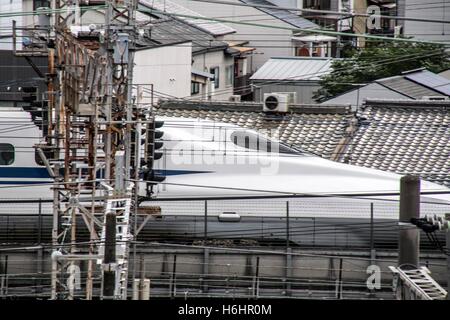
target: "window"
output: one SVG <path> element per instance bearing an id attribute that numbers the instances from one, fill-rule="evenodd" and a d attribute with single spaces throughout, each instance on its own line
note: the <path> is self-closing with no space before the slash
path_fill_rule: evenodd
<path id="1" fill-rule="evenodd" d="M 200 84 L 199 82 L 191 81 L 191 95 L 197 94 L 200 93 Z"/>
<path id="2" fill-rule="evenodd" d="M 295 154 L 299 155 L 302 154 L 306 154 L 288 146 L 280 142 L 274 141 L 267 138 L 256 133 L 250 131 L 244 130 L 235 130 L 231 135 L 231 139 L 235 145 L 248 149 L 260 151 L 277 153 L 290 154 Z"/>
<path id="3" fill-rule="evenodd" d="M 0 143 L 0 165 L 9 165 L 13 164 L 15 156 L 14 150 L 14 146 L 10 144 L 2 143 Z"/>
<path id="4" fill-rule="evenodd" d="M 50 1 L 46 0 L 34 0 L 33 2 L 33 6 L 34 8 L 32 9 L 36 10 L 37 8 L 44 7 L 50 7 Z"/>
<path id="5" fill-rule="evenodd" d="M 214 75 L 214 88 L 219 88 L 220 83 L 219 82 L 219 67 L 212 67 L 214 68 L 210 68 L 210 73 Z"/>
<path id="6" fill-rule="evenodd" d="M 227 66 L 225 70 L 226 76 L 226 84 L 227 86 L 231 86 L 233 85 L 234 71 L 234 65 L 229 65 L 231 66 Z"/>

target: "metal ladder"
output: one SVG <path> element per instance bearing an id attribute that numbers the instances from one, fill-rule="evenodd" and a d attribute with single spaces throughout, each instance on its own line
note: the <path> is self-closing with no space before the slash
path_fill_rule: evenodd
<path id="1" fill-rule="evenodd" d="M 106 227 L 106 214 L 110 212 L 116 213 L 116 258 L 117 262 L 115 294 L 117 298 L 124 300 L 127 298 L 128 274 L 128 264 L 129 242 L 132 238 L 130 231 L 131 196 L 129 197 L 116 198 L 108 197 L 105 204 L 105 218 L 101 233 L 101 243 L 99 247 L 99 255 L 104 256 L 104 246 Z M 98 260 L 98 264 L 102 264 L 102 260 Z"/>
<path id="2" fill-rule="evenodd" d="M 395 276 L 394 281 L 401 280 L 402 284 L 410 289 L 417 299 L 424 300 L 442 300 L 446 299 L 447 291 L 440 286 L 430 275 L 430 272 L 428 268 L 424 267 L 413 269 L 402 269 L 399 267 L 389 267 Z M 394 290 L 398 291 L 398 285 L 394 285 Z"/>

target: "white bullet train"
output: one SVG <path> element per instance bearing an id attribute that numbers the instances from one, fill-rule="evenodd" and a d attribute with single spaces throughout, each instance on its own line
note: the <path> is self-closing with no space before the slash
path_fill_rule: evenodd
<path id="1" fill-rule="evenodd" d="M 140 235 L 157 239 L 161 236 L 177 239 L 215 238 L 252 239 L 287 239 L 298 244 L 317 245 L 367 245 L 371 228 L 373 242 L 396 242 L 400 175 L 330 161 L 277 142 L 277 132 L 257 132 L 229 124 L 197 119 L 160 117 L 163 122 L 163 158 L 154 162 L 158 173 L 167 177 L 164 181 L 153 188 L 153 199 L 144 201 L 141 205 L 159 206 L 162 214 L 145 228 Z M 0 199 L 51 199 L 50 178 L 45 167 L 37 164 L 33 146 L 41 140 L 42 132 L 33 122 L 28 112 L 6 109 L 0 112 Z M 441 215 L 450 212 L 450 190 L 446 187 L 421 180 L 422 201 L 420 214 L 434 214 Z M 144 197 L 146 186 L 143 181 L 140 189 Z M 286 230 L 287 217 L 289 217 L 289 236 Z M 368 226 L 371 217 L 377 223 Z M 205 211 L 207 216 L 206 227 L 204 221 Z"/>

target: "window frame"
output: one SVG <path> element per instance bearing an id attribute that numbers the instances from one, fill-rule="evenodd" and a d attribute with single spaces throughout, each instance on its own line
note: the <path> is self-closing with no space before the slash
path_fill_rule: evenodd
<path id="1" fill-rule="evenodd" d="M 212 74 L 214 74 L 214 88 L 216 89 L 220 87 L 220 70 L 219 66 L 214 66 L 216 67 L 211 67 L 209 71 Z"/>
<path id="2" fill-rule="evenodd" d="M 33 0 L 33 10 L 37 10 L 38 8 L 42 7 L 42 4 L 47 4 L 46 8 L 47 7 L 50 7 L 50 1 L 48 0 Z M 38 3 L 40 4 L 38 7 Z"/>
<path id="3" fill-rule="evenodd" d="M 0 166 L 10 166 L 14 164 L 15 162 L 15 147 L 13 144 L 9 143 L 0 143 L 0 162 Z M 4 148 L 1 146 L 6 146 L 11 147 L 11 150 L 6 151 L 12 153 L 12 160 L 8 163 L 4 163 L 6 164 L 1 163 L 3 160 L 2 155 L 3 154 L 1 153 L 6 152 L 2 150 Z"/>
<path id="4" fill-rule="evenodd" d="M 288 145 L 280 141 L 277 141 L 263 135 L 248 130 L 242 129 L 233 130 L 230 136 L 231 142 L 235 145 L 248 150 L 252 150 L 258 152 L 263 151 L 269 153 L 274 153 L 287 155 L 304 156 L 310 155 L 309 153 L 302 150 L 295 149 Z M 266 149 L 261 151 L 260 147 L 264 145 Z M 275 146 L 275 149 L 271 148 Z"/>
<path id="5" fill-rule="evenodd" d="M 201 83 L 196 81 L 191 81 L 191 95 L 201 94 L 200 93 L 200 87 Z M 196 88 L 197 88 L 197 90 L 193 90 Z"/>
<path id="6" fill-rule="evenodd" d="M 229 87 L 234 85 L 234 78 L 235 68 L 234 64 L 232 65 L 230 65 L 226 66 L 225 71 L 226 80 L 225 78 L 226 87 L 227 86 Z"/>

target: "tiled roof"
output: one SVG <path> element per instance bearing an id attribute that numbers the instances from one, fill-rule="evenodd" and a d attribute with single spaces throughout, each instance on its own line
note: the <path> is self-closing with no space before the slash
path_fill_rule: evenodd
<path id="1" fill-rule="evenodd" d="M 352 139 L 350 144 L 340 159 L 342 162 L 399 173 L 416 173 L 425 179 L 450 186 L 450 102 L 434 102 L 427 104 L 422 101 L 382 102 L 384 101 L 369 101 L 359 114 L 360 124 Z"/>
<path id="2" fill-rule="evenodd" d="M 209 108 L 208 107 L 198 108 L 192 105 L 183 107 L 183 103 L 179 103 L 179 107 L 166 108 L 162 107 L 156 112 L 161 116 L 182 117 L 190 117 L 235 124 L 245 128 L 249 128 L 257 130 L 277 130 L 281 141 L 304 151 L 316 154 L 325 158 L 330 158 L 342 138 L 349 123 L 354 118 L 351 112 L 335 113 L 335 109 L 331 109 L 327 113 L 327 107 L 323 107 L 321 113 L 304 113 L 299 111 L 288 114 L 281 120 L 269 120 L 264 113 L 256 110 L 262 110 L 262 106 L 258 105 L 257 109 L 247 110 L 241 106 L 232 107 L 228 107 L 226 111 L 222 111 L 217 106 Z"/>

